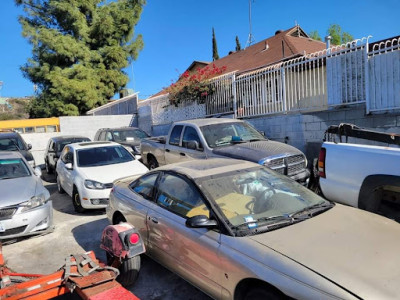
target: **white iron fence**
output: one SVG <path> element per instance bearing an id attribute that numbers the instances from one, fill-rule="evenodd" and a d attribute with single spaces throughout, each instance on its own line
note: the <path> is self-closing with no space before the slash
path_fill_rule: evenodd
<path id="1" fill-rule="evenodd" d="M 222 75 L 210 81 L 211 93 L 207 96 L 203 104 L 181 104 L 177 107 L 169 105 L 168 94 L 151 99 L 151 104 L 153 124 L 164 124 L 184 119 L 218 115 L 223 114 L 232 114 L 236 117 L 246 117 L 293 112 L 323 111 L 333 106 L 348 105 L 362 103 L 366 103 L 366 112 L 386 110 L 400 109 L 400 39 L 395 39 L 369 45 L 368 37 L 303 56 L 254 71 L 238 75 L 233 73 Z M 139 102 L 139 106 L 147 104 Z"/>
<path id="2" fill-rule="evenodd" d="M 368 91 L 370 100 L 367 106 L 367 114 L 371 111 L 385 111 L 400 108 L 400 38 L 399 38 L 373 45 L 372 49 L 368 53 L 368 63 L 369 83 L 369 87 Z"/>

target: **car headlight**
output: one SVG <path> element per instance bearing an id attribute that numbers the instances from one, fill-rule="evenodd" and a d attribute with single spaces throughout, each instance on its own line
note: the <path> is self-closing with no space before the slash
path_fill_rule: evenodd
<path id="1" fill-rule="evenodd" d="M 102 183 L 92 180 L 85 180 L 84 183 L 85 187 L 89 189 L 106 189 L 105 185 Z"/>
<path id="2" fill-rule="evenodd" d="M 29 200 L 20 204 L 20 205 L 22 208 L 21 212 L 25 212 L 40 206 L 46 203 L 45 195 L 41 194 L 40 195 L 34 196 Z"/>

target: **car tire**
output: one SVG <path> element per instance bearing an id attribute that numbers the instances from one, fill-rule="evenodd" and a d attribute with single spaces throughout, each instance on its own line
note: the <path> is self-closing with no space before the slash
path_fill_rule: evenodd
<path id="1" fill-rule="evenodd" d="M 45 162 L 45 166 L 47 174 L 52 174 L 53 172 L 53 170 L 50 166 L 48 162 Z"/>
<path id="2" fill-rule="evenodd" d="M 118 269 L 120 272 L 119 277 L 118 275 L 117 280 L 122 286 L 127 287 L 132 286 L 136 281 L 138 277 L 141 265 L 141 260 L 140 255 L 138 255 L 131 258 L 126 259 L 122 259 L 120 267 Z M 112 257 L 106 250 L 107 263 L 112 263 Z"/>
<path id="3" fill-rule="evenodd" d="M 80 196 L 77 190 L 74 190 L 72 200 L 74 208 L 77 213 L 82 213 L 86 210 L 82 207 Z"/>
<path id="4" fill-rule="evenodd" d="M 57 189 L 60 194 L 66 193 L 65 192 L 61 185 L 58 174 L 56 172 L 56 175 Z"/>
<path id="5" fill-rule="evenodd" d="M 150 170 L 154 169 L 158 167 L 159 167 L 159 165 L 156 159 L 157 158 L 151 157 L 149 159 L 148 166 Z"/>
<path id="6" fill-rule="evenodd" d="M 249 289 L 243 298 L 243 300 L 267 299 L 272 300 L 276 300 L 285 299 L 284 295 L 276 292 L 270 289 L 262 287 L 254 287 Z"/>

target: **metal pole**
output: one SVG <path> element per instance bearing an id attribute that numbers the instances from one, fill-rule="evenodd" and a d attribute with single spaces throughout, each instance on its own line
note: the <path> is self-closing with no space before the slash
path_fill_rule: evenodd
<path id="1" fill-rule="evenodd" d="M 369 62 L 368 58 L 369 44 L 369 38 L 373 37 L 372 36 L 368 36 L 366 40 L 365 49 L 365 53 L 364 57 L 365 61 L 365 84 L 366 110 L 366 111 L 367 116 L 370 112 L 370 104 L 369 85 Z"/>

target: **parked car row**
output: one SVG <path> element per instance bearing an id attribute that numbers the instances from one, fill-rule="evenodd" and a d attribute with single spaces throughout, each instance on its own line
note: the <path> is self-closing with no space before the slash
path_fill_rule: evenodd
<path id="1" fill-rule="evenodd" d="M 174 124 L 167 138 L 132 138 L 138 144 L 127 146 L 133 136 L 119 130 L 99 130 L 94 142 L 73 140 L 64 146 L 56 161 L 55 172 L 58 190 L 69 195 L 76 211 L 82 214 L 86 209 L 106 208 L 107 217 L 112 225 L 127 221 L 138 229 L 146 249 L 146 254 L 215 299 L 398 299 L 398 289 L 400 257 L 397 252 L 400 245 L 400 224 L 381 216 L 326 200 L 303 186 L 308 178 L 305 156 L 295 148 L 268 140 L 247 123 L 220 119 L 216 121 L 201 120 Z M 19 205 L 17 210 L 20 214 L 50 207 L 48 193 L 42 192 Z M 26 162 L 19 152 L 4 152 L 5 163 L 0 163 L 0 171 L 17 163 L 16 156 Z M 22 178 L 41 174 L 25 163 L 28 170 Z M 51 223 L 48 218 L 32 229 L 44 230 L 44 224 Z M 120 143 L 98 140 L 107 135 Z M 9 228 L 7 223 L 0 220 L 0 229 Z M 148 168 L 138 160 L 138 146 L 141 153 L 141 158 Z M 2 181 L 12 180 L 11 175 L 4 175 Z"/>

